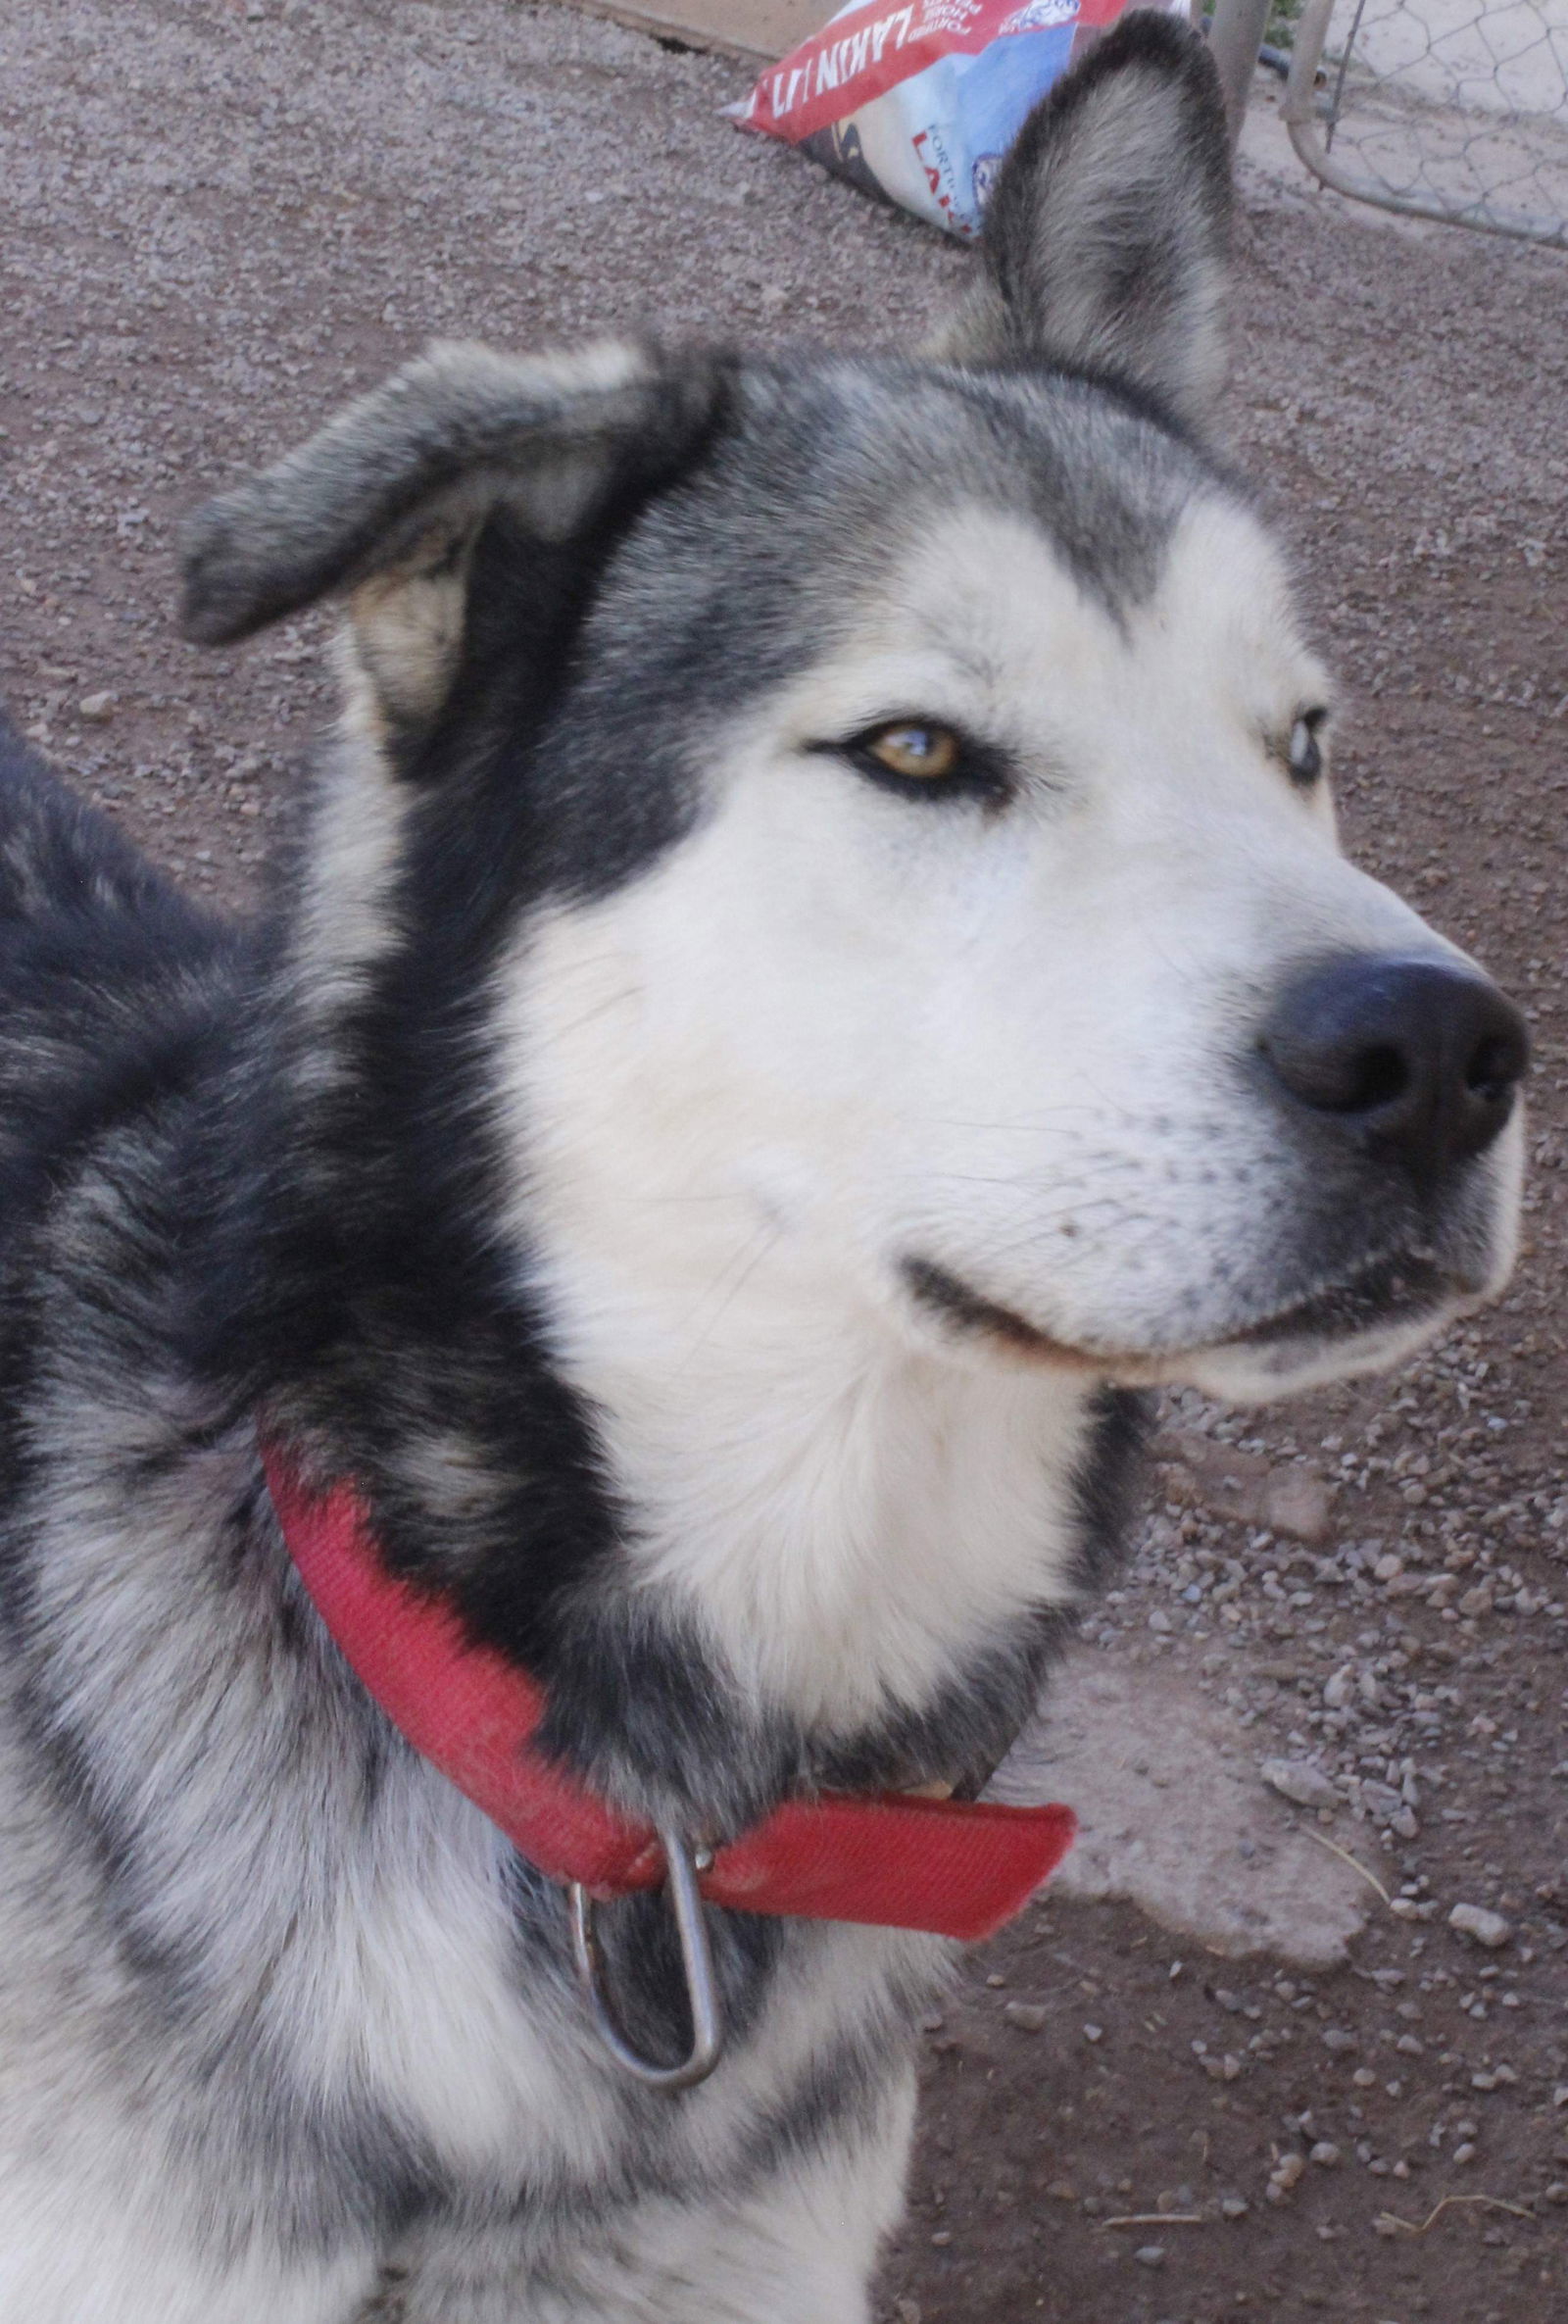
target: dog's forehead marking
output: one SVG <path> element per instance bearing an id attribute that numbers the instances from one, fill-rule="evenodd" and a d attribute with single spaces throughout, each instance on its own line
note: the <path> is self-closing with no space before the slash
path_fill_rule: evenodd
<path id="1" fill-rule="evenodd" d="M 738 382 L 734 433 L 718 451 L 709 476 L 730 500 L 749 551 L 759 549 L 758 511 L 769 518 L 763 565 L 805 573 L 824 558 L 840 571 L 871 565 L 912 511 L 941 512 L 973 504 L 1025 513 L 1051 537 L 1082 584 L 1115 607 L 1136 601 L 1153 584 L 1165 544 L 1188 497 L 1214 474 L 1194 447 L 1111 390 L 1065 372 L 974 371 L 934 365 L 831 359 L 804 371 L 754 367 Z"/>

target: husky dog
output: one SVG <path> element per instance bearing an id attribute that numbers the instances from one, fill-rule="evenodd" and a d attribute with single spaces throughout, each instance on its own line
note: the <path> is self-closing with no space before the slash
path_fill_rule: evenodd
<path id="1" fill-rule="evenodd" d="M 1508 1273 L 1517 1201 L 1522 1023 L 1477 968 L 1338 853 L 1324 771 L 1328 693 L 1256 514 L 1200 441 L 1218 369 L 1228 170 L 1211 70 L 1187 32 L 1154 16 L 1126 20 L 1036 113 L 1001 175 L 970 304 L 929 359 L 755 361 L 612 346 L 558 361 L 439 347 L 192 523 L 186 626 L 221 641 L 346 591 L 345 714 L 275 915 L 257 933 L 208 920 L 13 748 L 0 825 L 0 2315 L 16 2324 L 855 2324 L 900 2194 L 911 2122 L 910 2015 L 938 1986 L 951 1947 L 911 1932 L 721 1910 L 708 1916 L 728 2048 L 702 2088 L 645 2089 L 601 2045 L 575 1984 L 564 1896 L 400 1734 L 335 1648 L 285 1549 L 260 1450 L 284 1441 L 318 1490 L 350 1480 L 391 1569 L 542 1691 L 542 1754 L 623 1816 L 733 1837 L 799 1796 L 976 1787 L 1010 1745 L 1075 1607 L 1113 1557 L 1144 1388 L 1168 1380 L 1254 1398 L 1395 1361 Z M 600 1957 L 622 2026 L 654 2060 L 680 2055 L 688 2004 L 662 1896 L 601 1908 Z"/>

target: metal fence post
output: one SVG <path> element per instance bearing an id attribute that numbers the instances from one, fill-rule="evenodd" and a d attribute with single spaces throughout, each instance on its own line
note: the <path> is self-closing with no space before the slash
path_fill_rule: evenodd
<path id="1" fill-rule="evenodd" d="M 1252 80 L 1273 0 L 1215 0 L 1209 30 L 1208 45 L 1219 75 L 1225 103 L 1230 138 L 1233 150 L 1240 136 Z"/>

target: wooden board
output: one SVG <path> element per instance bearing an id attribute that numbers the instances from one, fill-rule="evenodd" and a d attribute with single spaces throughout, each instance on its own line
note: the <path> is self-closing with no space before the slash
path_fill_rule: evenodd
<path id="1" fill-rule="evenodd" d="M 753 60 L 773 61 L 822 26 L 835 11 L 836 0 L 656 0 L 649 6 L 627 4 L 627 0 L 569 0 L 571 4 L 640 29 L 689 40 L 696 46 L 720 50 Z"/>

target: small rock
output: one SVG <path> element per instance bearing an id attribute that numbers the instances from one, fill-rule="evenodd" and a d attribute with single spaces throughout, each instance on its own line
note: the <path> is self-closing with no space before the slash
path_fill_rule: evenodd
<path id="1" fill-rule="evenodd" d="M 1087 2021 L 1082 2028 L 1085 2040 L 1092 2044 L 1098 2044 L 1102 2038 L 1103 2030 L 1100 2025 Z"/>
<path id="2" fill-rule="evenodd" d="M 1350 1700 L 1355 1687 L 1356 1675 L 1354 1665 L 1346 1665 L 1333 1673 L 1323 1688 L 1323 1701 L 1330 1709 L 1342 1709 Z"/>
<path id="3" fill-rule="evenodd" d="M 1263 1508 L 1273 1469 L 1265 1457 L 1242 1453 L 1239 1449 L 1200 1435 L 1183 1435 L 1171 1443 L 1178 1462 L 1167 1478 L 1168 1497 L 1181 1503 L 1206 1507 L 1216 1514 L 1254 1525 L 1263 1522 Z"/>
<path id="4" fill-rule="evenodd" d="M 1281 2155 L 1270 2174 L 1267 2190 L 1270 2200 L 1278 2200 L 1296 2186 L 1303 2175 L 1306 2167 L 1305 2159 L 1299 2152 L 1293 2151 Z"/>
<path id="5" fill-rule="evenodd" d="M 1310 2148 L 1308 2158 L 1311 2163 L 1326 2168 L 1336 2167 L 1342 2161 L 1342 2151 L 1338 2145 L 1329 2141 L 1318 2141 Z"/>
<path id="6" fill-rule="evenodd" d="M 1477 2151 L 1477 2147 L 1473 2142 L 1465 2141 L 1456 2146 L 1452 2152 L 1452 2161 L 1457 2165 L 1462 2165 L 1472 2161 Z"/>
<path id="7" fill-rule="evenodd" d="M 1166 2255 L 1165 2247 L 1157 2245 L 1147 2245 L 1136 2250 L 1134 2255 L 1138 2262 L 1148 2267 L 1155 2268 L 1163 2265 Z"/>
<path id="8" fill-rule="evenodd" d="M 1330 1507 L 1328 1491 L 1321 1478 L 1303 1466 L 1288 1466 L 1273 1470 L 1267 1478 L 1262 1499 L 1262 1521 L 1274 1531 L 1313 1545 L 1324 1540 L 1329 1532 Z"/>
<path id="9" fill-rule="evenodd" d="M 1359 1787 L 1359 1797 L 1367 1811 L 1381 1823 L 1389 1823 L 1400 1810 L 1403 1804 L 1399 1792 L 1388 1785 L 1372 1779 L 1363 1779 Z"/>
<path id="10" fill-rule="evenodd" d="M 1222 2198 L 1219 2207 L 1223 2218 L 1234 2220 L 1246 2216 L 1250 2209 L 1250 2205 L 1246 2200 L 1236 2196 Z"/>
<path id="11" fill-rule="evenodd" d="M 1007 2023 L 1024 2032 L 1036 2034 L 1043 2030 L 1048 2020 L 1048 2011 L 1045 2005 L 1010 2000 L 1004 2006 L 1003 2014 Z"/>
<path id="12" fill-rule="evenodd" d="M 1309 1761 L 1272 1758 L 1262 1762 L 1260 1770 L 1263 1781 L 1285 1798 L 1301 1806 L 1315 1809 L 1339 1805 L 1339 1795 L 1333 1783 L 1323 1771 Z"/>
<path id="13" fill-rule="evenodd" d="M 895 2314 L 900 2324 L 922 2324 L 922 2309 L 916 2300 L 906 2298 L 900 2298 L 895 2304 Z"/>
<path id="14" fill-rule="evenodd" d="M 1448 1924 L 1457 1931 L 1470 1936 L 1487 1949 L 1498 1949 L 1508 1942 L 1512 1933 L 1511 1925 L 1503 1915 L 1482 1906 L 1461 1903 L 1454 1905 L 1448 1915 Z"/>
<path id="15" fill-rule="evenodd" d="M 117 705 L 118 697 L 113 691 L 101 690 L 82 696 L 77 703 L 77 716 L 88 723 L 105 723 L 109 721 Z"/>
<path id="16" fill-rule="evenodd" d="M 1148 1627 L 1156 1633 L 1169 1633 L 1173 1626 L 1170 1618 L 1162 1609 L 1154 1608 L 1148 1617 Z"/>

